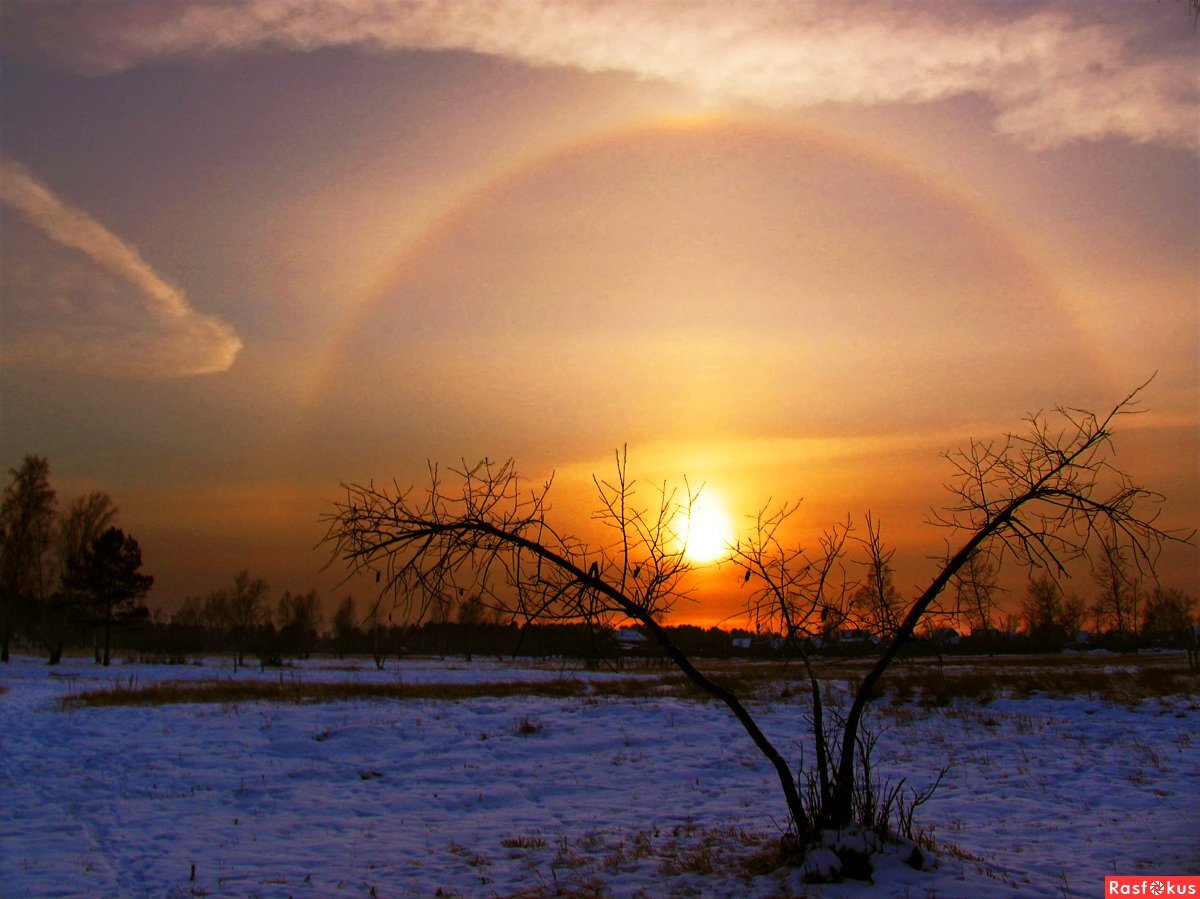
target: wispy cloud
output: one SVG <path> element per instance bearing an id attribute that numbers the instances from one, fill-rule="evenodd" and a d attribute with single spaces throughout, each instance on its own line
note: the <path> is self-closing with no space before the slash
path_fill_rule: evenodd
<path id="1" fill-rule="evenodd" d="M 124 376 L 169 377 L 218 372 L 230 368 L 242 343 L 226 323 L 192 309 L 183 293 L 162 279 L 136 250 L 85 213 L 66 204 L 17 162 L 0 159 L 0 202 L 24 217 L 57 248 L 51 264 L 40 267 L 5 263 L 6 294 L 36 294 L 36 304 L 28 297 L 9 297 L 17 307 L 38 307 L 38 316 L 9 316 L 0 352 L 4 364 L 71 369 Z M 79 254 L 90 264 L 79 265 Z"/>
<path id="2" fill-rule="evenodd" d="M 172 2 L 53 6 L 34 4 L 33 11 L 55 52 L 73 64 L 100 70 L 118 70 L 158 61 L 270 49 L 304 51 L 333 46 L 357 46 L 376 50 L 453 49 L 493 55 L 539 65 L 623 72 L 674 83 L 713 98 L 792 108 L 827 102 L 861 104 L 925 102 L 972 93 L 994 104 L 996 129 L 1031 146 L 1055 146 L 1074 140 L 1113 137 L 1200 149 L 1195 42 L 1168 34 L 1189 32 L 1192 24 L 1182 10 L 1155 10 L 1139 4 L 844 4 L 797 0 L 650 2 L 639 0 L 502 0 L 478 4 L 443 0 L 183 0 Z"/>

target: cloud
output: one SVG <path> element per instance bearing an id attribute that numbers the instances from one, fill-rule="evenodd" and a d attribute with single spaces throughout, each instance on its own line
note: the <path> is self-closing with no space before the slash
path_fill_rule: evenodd
<path id="1" fill-rule="evenodd" d="M 85 213 L 66 204 L 16 162 L 0 159 L 0 202 L 19 214 L 49 241 L 32 244 L 28 253 L 6 253 L 4 273 L 6 305 L 16 312 L 7 316 L 0 359 L 4 364 L 141 377 L 173 377 L 225 371 L 231 366 L 242 343 L 226 323 L 192 309 L 181 291 L 164 281 L 137 251 Z"/>
<path id="2" fill-rule="evenodd" d="M 996 129 L 1035 148 L 1110 137 L 1200 149 L 1195 76 L 1196 54 L 1189 17 L 1180 9 L 1088 4 L 831 4 L 822 2 L 697 0 L 686 2 L 515 0 L 466 4 L 449 0 L 181 0 L 177 2 L 32 5 L 30 35 L 72 64 L 100 71 L 119 70 L 160 61 L 269 50 L 309 51 L 324 47 L 353 46 L 381 51 L 464 50 L 538 65 L 621 72 L 671 82 L 711 98 L 791 108 L 823 103 L 919 103 L 969 94 L 985 96 L 996 108 Z"/>

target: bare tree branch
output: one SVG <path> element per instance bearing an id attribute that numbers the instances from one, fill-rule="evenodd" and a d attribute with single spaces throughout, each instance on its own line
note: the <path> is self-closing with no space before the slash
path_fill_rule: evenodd
<path id="1" fill-rule="evenodd" d="M 673 522 L 690 511 L 696 495 L 690 492 L 682 503 L 665 487 L 657 492 L 659 501 L 648 509 L 635 505 L 636 485 L 626 477 L 624 456 L 619 455 L 614 482 L 595 481 L 602 505 L 596 519 L 619 534 L 612 547 L 593 549 L 576 538 L 561 535 L 546 522 L 548 485 L 528 491 L 511 460 L 497 465 L 487 460 L 454 471 L 459 486 L 449 488 L 431 464 L 429 486 L 422 490 L 344 484 L 346 497 L 326 519 L 335 557 L 354 571 L 379 573 L 383 591 L 410 617 L 421 619 L 435 602 L 473 592 L 490 598 L 527 620 L 593 621 L 612 614 L 633 619 L 653 636 L 673 663 L 698 687 L 727 705 L 777 773 L 791 816 L 807 828 L 806 814 L 790 767 L 733 692 L 701 673 L 673 642 L 658 620 L 685 594 L 684 577 L 691 569 Z"/>
<path id="2" fill-rule="evenodd" d="M 1120 533 L 1139 572 L 1152 573 L 1163 542 L 1192 540 L 1196 531 L 1169 531 L 1157 528 L 1158 509 L 1144 510 L 1145 504 L 1157 505 L 1164 497 L 1137 485 L 1112 463 L 1112 427 L 1120 417 L 1141 412 L 1138 398 L 1144 383 L 1113 408 L 1102 420 L 1088 411 L 1059 407 L 1052 418 L 1041 413 L 1028 418 L 1029 433 L 986 444 L 975 441 L 965 450 L 947 455 L 957 474 L 948 487 L 957 502 L 936 520 L 961 541 L 957 550 L 948 554 L 930 585 L 911 605 L 904 620 L 858 688 L 846 721 L 837 778 L 837 793 L 832 807 L 819 817 L 822 824 L 839 826 L 849 821 L 854 785 L 854 742 L 863 714 L 877 683 L 938 596 L 976 552 L 985 551 L 998 561 L 1009 557 L 1026 566 L 1062 574 L 1069 562 L 1087 556 L 1107 532 Z"/>

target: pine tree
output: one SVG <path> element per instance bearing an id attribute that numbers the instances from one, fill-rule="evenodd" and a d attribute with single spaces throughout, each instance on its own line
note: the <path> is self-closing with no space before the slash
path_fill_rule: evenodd
<path id="1" fill-rule="evenodd" d="M 141 573 L 142 559 L 140 547 L 135 539 L 116 527 L 107 529 L 92 541 L 87 551 L 71 565 L 63 580 L 82 623 L 86 626 L 103 628 L 103 648 L 102 665 L 110 664 L 111 632 L 114 626 L 124 626 L 147 617 L 147 609 L 136 602 L 146 595 L 155 580 L 152 576 Z"/>

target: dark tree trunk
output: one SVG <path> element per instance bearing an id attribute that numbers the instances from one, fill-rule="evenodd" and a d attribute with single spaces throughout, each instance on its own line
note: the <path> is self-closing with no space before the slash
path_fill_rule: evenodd
<path id="1" fill-rule="evenodd" d="M 818 829 L 840 829 L 852 821 L 856 773 L 856 753 L 859 729 L 863 714 L 877 684 L 892 662 L 902 645 L 910 639 L 925 612 L 975 550 L 995 532 L 1009 523 L 1017 509 L 1027 501 L 1026 497 L 1017 499 L 976 532 L 956 554 L 949 559 L 928 588 L 914 604 L 878 659 L 866 675 L 857 689 L 844 726 L 835 786 L 830 805 L 822 808 L 818 818 Z"/>
<path id="2" fill-rule="evenodd" d="M 8 663 L 10 659 L 10 646 L 12 627 L 12 606 L 8 597 L 4 597 L 1 601 L 3 602 L 3 617 L 0 621 L 0 662 Z"/>

